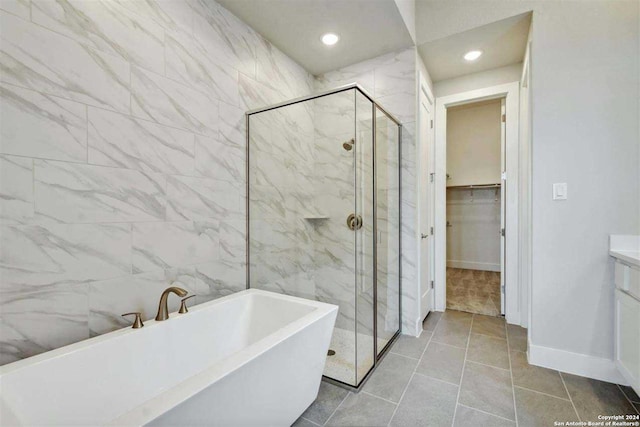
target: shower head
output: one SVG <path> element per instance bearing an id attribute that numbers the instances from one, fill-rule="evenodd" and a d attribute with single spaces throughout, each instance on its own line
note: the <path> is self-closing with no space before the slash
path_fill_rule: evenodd
<path id="1" fill-rule="evenodd" d="M 348 141 L 344 142 L 342 146 L 347 151 L 351 151 L 355 142 L 355 138 L 354 140 L 353 138 Z"/>

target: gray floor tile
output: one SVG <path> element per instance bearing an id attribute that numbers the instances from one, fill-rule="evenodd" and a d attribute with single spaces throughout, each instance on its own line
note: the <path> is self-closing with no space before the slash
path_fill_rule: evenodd
<path id="1" fill-rule="evenodd" d="M 362 390 L 377 396 L 397 403 L 411 378 L 418 362 L 418 360 L 411 359 L 400 355 L 389 353 L 384 358 L 364 386 Z"/>
<path id="2" fill-rule="evenodd" d="M 562 373 L 568 391 L 582 421 L 598 421 L 598 415 L 620 415 L 637 413 L 633 407 L 616 384 L 609 383 L 568 374 Z"/>
<path id="3" fill-rule="evenodd" d="M 417 368 L 416 372 L 454 384 L 459 384 L 464 364 L 465 353 L 465 349 L 442 344 L 435 342 L 431 342 L 428 346 Z"/>
<path id="4" fill-rule="evenodd" d="M 481 315 L 474 315 L 473 322 L 472 333 L 482 334 L 502 338 L 506 338 L 506 326 L 505 322 L 503 318 Z"/>
<path id="5" fill-rule="evenodd" d="M 434 379 L 419 375 L 414 375 L 405 393 L 391 422 L 391 426 L 399 426 L 403 427 L 416 426 L 450 426 L 452 422 L 455 409 L 458 387 Z"/>
<path id="6" fill-rule="evenodd" d="M 455 346 L 462 348 L 466 348 L 470 329 L 470 322 L 468 323 L 464 321 L 460 322 L 455 321 L 451 322 L 447 322 L 441 319 L 433 335 L 431 340 L 438 342 Z"/>
<path id="7" fill-rule="evenodd" d="M 470 339 L 467 356 L 467 359 L 473 361 L 493 366 L 504 369 L 509 369 L 509 356 L 507 342 L 505 339 L 485 335 L 481 335 L 472 333 Z"/>
<path id="8" fill-rule="evenodd" d="M 443 314 L 439 323 L 445 322 L 446 323 L 455 323 L 470 324 L 473 317 L 473 314 L 461 311 L 451 310 L 446 310 Z"/>
<path id="9" fill-rule="evenodd" d="M 634 403 L 640 403 L 640 397 L 631 387 L 627 386 L 623 386 L 619 386 L 623 392 L 627 397 L 630 400 Z"/>
<path id="10" fill-rule="evenodd" d="M 555 421 L 578 421 L 575 411 L 570 401 L 560 399 L 535 392 L 526 390 L 516 387 L 514 390 L 515 394 L 518 422 L 518 427 L 526 427 L 535 426 L 544 427 L 553 426 Z"/>
<path id="11" fill-rule="evenodd" d="M 399 354 L 416 359 L 420 359 L 428 342 L 431 337 L 432 333 L 431 331 L 422 331 L 420 337 L 413 337 L 405 335 L 400 335 L 391 349 L 391 352 Z"/>
<path id="12" fill-rule="evenodd" d="M 350 393 L 327 423 L 328 426 L 348 426 L 361 427 L 365 426 L 369 427 L 386 426 L 391 418 L 397 405 L 365 393 Z"/>
<path id="13" fill-rule="evenodd" d="M 314 402 L 301 416 L 318 424 L 324 424 L 335 410 L 345 398 L 349 392 L 342 388 L 324 381 L 322 381 L 320 385 L 318 396 Z"/>
<path id="14" fill-rule="evenodd" d="M 565 399 L 569 399 L 561 378 L 559 372 L 545 368 L 531 365 L 529 364 L 525 353 L 517 351 L 511 351 L 511 362 L 514 385 L 548 394 Z"/>
<path id="15" fill-rule="evenodd" d="M 509 349 L 514 350 L 525 352 L 527 351 L 527 329 L 520 327 L 521 326 L 507 324 L 507 329 Z"/>
<path id="16" fill-rule="evenodd" d="M 453 427 L 515 427 L 515 422 L 498 417 L 470 408 L 460 405 L 457 406 Z"/>
<path id="17" fill-rule="evenodd" d="M 459 403 L 474 408 L 512 420 L 515 420 L 511 379 L 510 371 L 508 371 L 467 361 L 463 375 Z"/>
<path id="18" fill-rule="evenodd" d="M 292 425 L 292 427 L 316 427 L 319 425 L 312 423 L 312 422 L 301 417 L 299 419 L 295 421 Z"/>
<path id="19" fill-rule="evenodd" d="M 435 328 L 443 313 L 442 312 L 438 312 L 432 311 L 427 316 L 423 322 L 423 330 L 429 331 L 433 331 Z"/>

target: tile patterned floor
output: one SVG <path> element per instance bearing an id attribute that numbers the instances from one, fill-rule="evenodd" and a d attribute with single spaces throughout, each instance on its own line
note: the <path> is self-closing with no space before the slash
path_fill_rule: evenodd
<path id="1" fill-rule="evenodd" d="M 501 300 L 500 291 L 500 273 L 496 272 L 453 268 L 447 267 L 446 272 L 447 276 L 446 280 L 447 288 L 447 309 L 492 316 L 499 316 Z"/>
<path id="2" fill-rule="evenodd" d="M 630 388 L 580 377 L 529 365 L 526 358 L 526 329 L 507 324 L 500 318 L 449 310 L 445 313 L 430 313 L 423 325 L 424 330 L 419 338 L 401 336 L 359 393 L 353 393 L 323 381 L 317 399 L 293 426 L 447 426 L 501 427 L 553 426 L 553 421 L 596 421 L 598 415 L 635 414 L 640 410 L 640 398 Z"/>

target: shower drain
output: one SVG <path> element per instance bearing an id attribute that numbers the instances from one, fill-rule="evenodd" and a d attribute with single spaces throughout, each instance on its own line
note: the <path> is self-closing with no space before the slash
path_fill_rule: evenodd
<path id="1" fill-rule="evenodd" d="M 327 354 L 329 355 L 327 356 L 332 356 L 336 354 L 336 352 L 334 350 L 330 349 L 329 349 Z"/>

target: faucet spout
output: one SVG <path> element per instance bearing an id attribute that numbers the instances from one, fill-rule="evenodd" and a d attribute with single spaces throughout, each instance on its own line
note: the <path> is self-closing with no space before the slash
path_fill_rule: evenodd
<path id="1" fill-rule="evenodd" d="M 168 306 L 168 300 L 169 294 L 173 293 L 181 297 L 187 296 L 188 292 L 184 289 L 174 286 L 166 289 L 162 294 L 160 299 L 158 311 L 155 320 L 158 321 L 163 321 L 169 319 Z"/>

